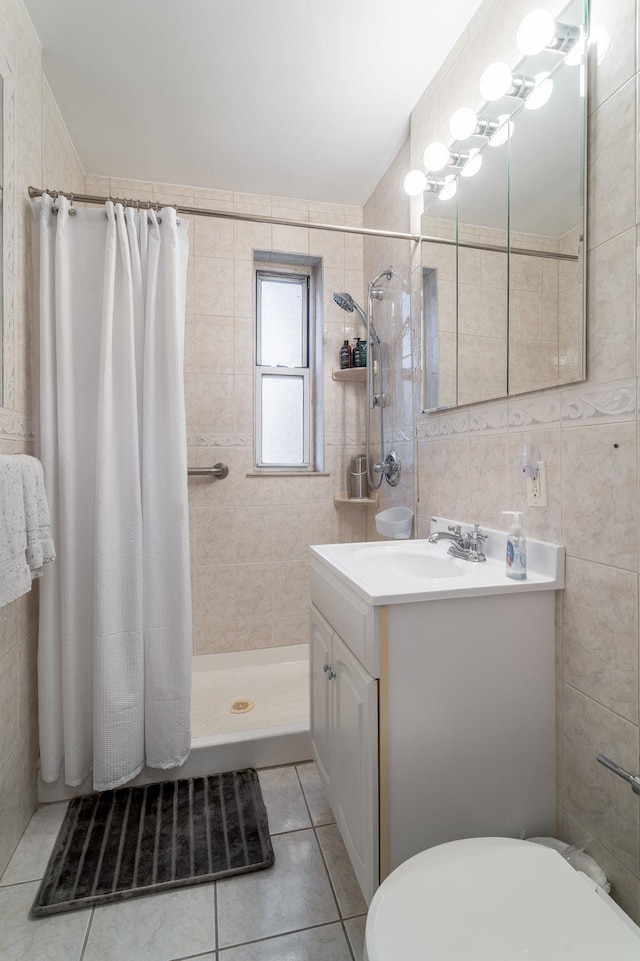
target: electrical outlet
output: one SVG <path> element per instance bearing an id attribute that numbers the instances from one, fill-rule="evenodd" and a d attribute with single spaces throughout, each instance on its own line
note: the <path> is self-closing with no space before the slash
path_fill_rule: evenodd
<path id="1" fill-rule="evenodd" d="M 527 491 L 527 504 L 531 507 L 544 507 L 548 506 L 547 480 L 546 473 L 546 462 L 542 461 L 538 461 L 536 477 L 526 479 Z"/>

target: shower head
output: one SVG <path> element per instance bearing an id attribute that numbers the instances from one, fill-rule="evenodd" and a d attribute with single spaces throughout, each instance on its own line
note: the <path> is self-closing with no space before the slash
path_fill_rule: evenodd
<path id="1" fill-rule="evenodd" d="M 344 310 L 348 312 L 356 311 L 360 317 L 365 326 L 368 326 L 370 339 L 377 344 L 381 343 L 371 320 L 369 319 L 364 311 L 348 292 L 342 292 L 333 294 L 333 298 L 336 304 Z"/>
<path id="2" fill-rule="evenodd" d="M 353 298 L 350 294 L 346 292 L 334 293 L 333 298 L 336 304 L 344 310 L 348 312 L 353 312 L 355 310 L 359 315 L 366 326 L 367 320 L 367 316 L 363 310 Z"/>

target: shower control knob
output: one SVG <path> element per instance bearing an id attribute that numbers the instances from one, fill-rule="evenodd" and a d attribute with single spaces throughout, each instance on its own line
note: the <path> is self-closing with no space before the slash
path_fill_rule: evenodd
<path id="1" fill-rule="evenodd" d="M 326 662 L 323 666 L 323 670 L 325 674 L 326 673 L 330 671 L 330 665 L 327 663 Z"/>

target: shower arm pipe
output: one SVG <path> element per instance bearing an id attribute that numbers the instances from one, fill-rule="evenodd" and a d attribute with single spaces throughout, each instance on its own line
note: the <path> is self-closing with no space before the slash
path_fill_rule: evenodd
<path id="1" fill-rule="evenodd" d="M 579 261 L 578 255 L 486 244 L 470 241 L 459 241 L 420 234 L 306 221 L 302 221 L 247 213 L 225 211 L 156 202 L 111 196 L 101 196 L 50 190 L 29 186 L 28 193 L 31 200 L 46 194 L 53 196 L 63 196 L 78 203 L 101 205 L 109 201 L 115 202 L 145 210 L 152 209 L 156 210 L 162 207 L 173 207 L 179 214 L 217 218 L 330 231 L 358 235 L 436 244 L 495 252 L 506 253 L 556 260 Z"/>

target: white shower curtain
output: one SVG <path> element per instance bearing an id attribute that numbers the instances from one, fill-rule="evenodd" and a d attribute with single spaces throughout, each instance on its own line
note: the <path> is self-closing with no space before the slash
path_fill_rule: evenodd
<path id="1" fill-rule="evenodd" d="M 186 221 L 177 222 L 175 210 L 139 211 L 108 202 L 103 209 L 78 209 L 70 216 L 70 202 L 59 196 L 54 214 L 50 196 L 34 203 L 34 250 L 39 287 L 36 376 L 39 401 L 39 438 L 58 557 L 41 582 L 38 666 L 41 775 L 44 781 L 79 785 L 92 770 L 94 789 L 103 790 L 126 783 L 146 765 L 164 769 L 182 764 L 190 751 L 191 623 L 185 410 L 183 383 L 184 323 L 188 242 Z"/>

